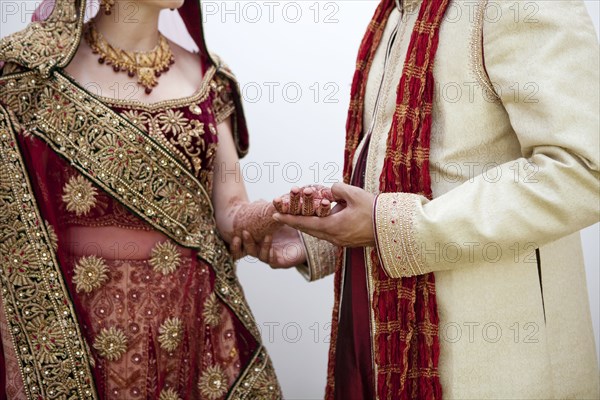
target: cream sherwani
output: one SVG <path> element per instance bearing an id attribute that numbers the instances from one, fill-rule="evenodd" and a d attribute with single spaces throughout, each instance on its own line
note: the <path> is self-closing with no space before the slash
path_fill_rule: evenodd
<path id="1" fill-rule="evenodd" d="M 457 1 L 452 1 L 441 29 L 434 73 L 436 83 L 430 155 L 433 201 L 414 194 L 379 194 L 374 211 L 379 253 L 386 272 L 393 278 L 435 272 L 440 326 L 441 353 L 439 370 L 445 399 L 532 399 L 599 398 L 598 372 L 586 285 L 579 230 L 599 220 L 599 54 L 595 31 L 582 1 Z M 377 193 L 401 73 L 420 0 L 405 1 L 404 16 L 397 9 L 392 13 L 368 78 L 364 127 L 370 126 L 383 70 L 385 46 L 396 23 L 402 18 L 400 30 L 394 42 L 368 153 L 365 190 Z M 314 280 L 333 272 L 334 248 L 327 243 L 303 234 L 309 259 L 306 275 Z"/>

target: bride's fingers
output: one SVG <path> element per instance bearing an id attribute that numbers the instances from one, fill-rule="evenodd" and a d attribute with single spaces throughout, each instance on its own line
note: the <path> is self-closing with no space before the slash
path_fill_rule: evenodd
<path id="1" fill-rule="evenodd" d="M 326 187 L 323 187 L 320 193 L 320 197 L 329 201 L 333 203 L 334 199 L 331 189 Z"/>
<path id="2" fill-rule="evenodd" d="M 273 200 L 273 204 L 278 213 L 283 213 L 283 201 L 281 197 L 278 197 Z"/>
<path id="3" fill-rule="evenodd" d="M 237 260 L 245 256 L 242 250 L 242 240 L 240 237 L 236 236 L 232 239 L 231 246 L 231 253 L 234 260 Z"/>
<path id="4" fill-rule="evenodd" d="M 309 188 L 305 188 L 302 192 L 302 209 L 301 214 L 305 216 L 310 216 L 314 215 L 314 211 L 313 204 L 314 193 L 313 189 Z"/>
<path id="5" fill-rule="evenodd" d="M 258 259 L 266 263 L 267 263 L 271 260 L 269 260 L 269 255 L 272 245 L 272 236 L 268 235 L 266 235 L 261 245 L 259 256 Z"/>
<path id="6" fill-rule="evenodd" d="M 319 206 L 316 210 L 315 214 L 319 217 L 325 217 L 330 215 L 331 211 L 331 203 L 330 201 L 326 199 L 322 199 Z"/>
<path id="7" fill-rule="evenodd" d="M 290 192 L 289 211 L 290 214 L 294 215 L 298 215 L 301 211 L 301 207 L 300 202 L 301 196 L 300 189 L 297 187 L 293 187 Z"/>
<path id="8" fill-rule="evenodd" d="M 273 204 L 278 213 L 285 214 L 289 213 L 289 196 L 286 197 L 279 197 L 275 199 L 274 198 Z"/>
<path id="9" fill-rule="evenodd" d="M 259 251 L 255 242 L 249 232 L 244 230 L 243 233 L 243 245 L 245 252 L 249 255 L 254 257 L 258 257 L 259 253 Z"/>
<path id="10" fill-rule="evenodd" d="M 290 207 L 289 196 L 287 196 L 283 198 L 282 203 L 282 213 L 285 214 L 289 213 L 290 211 Z"/>

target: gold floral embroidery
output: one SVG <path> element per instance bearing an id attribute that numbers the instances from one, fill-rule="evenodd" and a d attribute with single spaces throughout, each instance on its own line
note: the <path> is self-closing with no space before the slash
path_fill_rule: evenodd
<path id="1" fill-rule="evenodd" d="M 161 392 L 159 396 L 159 400 L 181 400 L 181 399 L 176 391 L 172 388 L 166 388 L 161 391 Z"/>
<path id="2" fill-rule="evenodd" d="M 183 132 L 189 121 L 183 114 L 181 111 L 171 109 L 167 109 L 157 117 L 158 121 L 161 126 L 161 130 L 166 133 L 171 133 L 175 135 Z"/>
<path id="3" fill-rule="evenodd" d="M 122 115 L 139 128 L 144 129 L 144 126 L 149 123 L 151 119 L 150 114 L 141 112 L 137 110 L 126 110 L 122 112 Z"/>
<path id="4" fill-rule="evenodd" d="M 105 358 L 110 361 L 116 361 L 126 352 L 128 340 L 123 331 L 114 327 L 107 328 L 103 328 L 96 338 L 93 345 L 94 349 L 96 349 L 101 357 Z"/>
<path id="5" fill-rule="evenodd" d="M 213 293 L 211 293 L 206 300 L 203 308 L 202 315 L 205 321 L 209 326 L 214 327 L 218 326 L 221 320 L 221 315 L 222 307 L 217 296 Z"/>
<path id="6" fill-rule="evenodd" d="M 192 195 L 190 193 L 183 190 L 174 184 L 169 183 L 158 193 L 164 200 L 164 210 L 175 217 L 177 219 L 184 219 L 197 209 L 197 206 Z"/>
<path id="7" fill-rule="evenodd" d="M 183 335 L 183 326 L 182 321 L 178 318 L 175 317 L 171 318 L 167 318 L 159 328 L 159 335 L 158 340 L 162 348 L 169 352 L 173 351 L 178 347 L 181 342 Z"/>
<path id="8" fill-rule="evenodd" d="M 80 175 L 76 175 L 71 177 L 64 187 L 62 199 L 66 204 L 66 209 L 71 212 L 73 212 L 78 216 L 85 215 L 95 206 L 96 202 L 97 190 L 89 180 Z"/>
<path id="9" fill-rule="evenodd" d="M 207 368 L 203 373 L 198 382 L 198 387 L 203 398 L 211 400 L 215 400 L 220 398 L 226 394 L 228 388 L 226 375 L 218 364 Z"/>
<path id="10" fill-rule="evenodd" d="M 23 240 L 17 240 L 14 238 L 8 238 L 0 243 L 0 253 L 3 259 L 3 267 L 7 269 L 9 281 L 16 286 L 28 286 L 33 283 L 31 279 L 32 273 L 39 268 L 39 264 L 35 261 L 36 259 L 35 249 L 28 243 Z"/>
<path id="11" fill-rule="evenodd" d="M 74 104 L 66 99 L 57 99 L 52 97 L 53 95 L 51 88 L 45 87 L 40 94 L 40 101 L 52 105 L 52 112 L 48 113 L 48 121 L 52 124 L 57 124 L 66 123 L 73 124 L 75 121 L 75 108 Z"/>
<path id="12" fill-rule="evenodd" d="M 73 283 L 76 285 L 76 292 L 82 292 L 89 293 L 98 288 L 108 280 L 108 268 L 103 259 L 96 256 L 84 256 L 79 260 L 74 269 Z"/>
<path id="13" fill-rule="evenodd" d="M 123 140 L 115 134 L 110 134 L 102 137 L 96 143 L 98 161 L 102 169 L 111 174 L 127 177 L 131 175 L 138 175 L 143 162 L 137 153 Z"/>
<path id="14" fill-rule="evenodd" d="M 50 241 L 50 245 L 55 252 L 58 248 L 58 237 L 54 228 L 48 221 L 44 221 L 47 228 L 48 234 Z"/>
<path id="15" fill-rule="evenodd" d="M 33 333 L 31 337 L 33 347 L 39 352 L 38 357 L 45 363 L 55 364 L 59 361 L 57 355 L 57 349 L 63 345 L 63 340 L 61 336 L 61 328 L 58 320 L 46 320 L 44 316 L 40 315 L 28 322 L 28 327 Z"/>
<path id="16" fill-rule="evenodd" d="M 158 243 L 154 246 L 151 252 L 151 256 L 149 263 L 155 271 L 162 273 L 163 275 L 167 275 L 175 271 L 181 265 L 181 256 L 179 251 L 175 245 L 169 241 Z"/>
<path id="17" fill-rule="evenodd" d="M 220 75 L 216 75 L 214 80 L 211 83 L 211 88 L 215 94 L 213 102 L 213 110 L 216 122 L 220 123 L 224 121 L 234 112 L 235 108 L 232 94 L 232 89 L 228 80 L 224 77 Z"/>

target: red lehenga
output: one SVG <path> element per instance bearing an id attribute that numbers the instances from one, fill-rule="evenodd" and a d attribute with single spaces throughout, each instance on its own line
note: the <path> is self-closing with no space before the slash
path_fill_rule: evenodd
<path id="1" fill-rule="evenodd" d="M 0 397 L 19 398 L 184 399 L 274 399 L 282 397 L 274 372 L 235 274 L 233 261 L 216 230 L 210 202 L 214 158 L 218 144 L 215 125 L 232 116 L 235 120 L 237 145 L 242 155 L 248 143 L 234 79 L 222 64 L 206 55 L 203 85 L 192 97 L 149 105 L 97 97 L 85 91 L 58 68 L 67 64 L 65 46 L 74 46 L 69 36 L 80 37 L 83 5 L 59 0 L 50 18 L 13 37 L 0 43 L 0 60 L 7 62 L 0 77 L 0 248 L 2 296 L 0 311 Z M 25 47 L 35 38 L 48 44 L 35 54 L 47 62 L 24 62 L 37 48 Z M 184 21 L 199 13 L 199 3 L 186 2 Z M 201 35 L 196 23 L 189 31 Z M 55 68 L 46 69 L 48 59 Z"/>

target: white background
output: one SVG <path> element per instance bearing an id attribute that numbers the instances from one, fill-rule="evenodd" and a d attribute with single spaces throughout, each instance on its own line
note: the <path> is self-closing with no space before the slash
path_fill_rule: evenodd
<path id="1" fill-rule="evenodd" d="M 251 199 L 269 199 L 288 190 L 291 185 L 315 182 L 331 183 L 341 178 L 341 171 L 345 121 L 352 75 L 359 43 L 376 6 L 377 1 L 227 1 L 205 1 L 205 26 L 209 47 L 226 61 L 237 75 L 244 93 L 246 114 L 251 132 L 251 152 L 242 164 Z M 238 273 L 263 334 L 264 340 L 274 361 L 286 399 L 322 399 L 325 382 L 330 319 L 333 300 L 333 277 L 309 284 L 294 270 L 273 271 L 262 263 L 245 259 L 239 264 Z M 599 340 L 599 228 L 597 224 L 582 232 L 591 309 L 597 344 Z M 0 0 L 0 37 L 23 28 L 36 5 L 33 1 Z M 179 37 L 181 33 L 171 27 L 173 13 L 166 11 L 162 24 L 170 37 Z M 585 1 L 598 32 L 599 5 L 597 1 Z"/>

